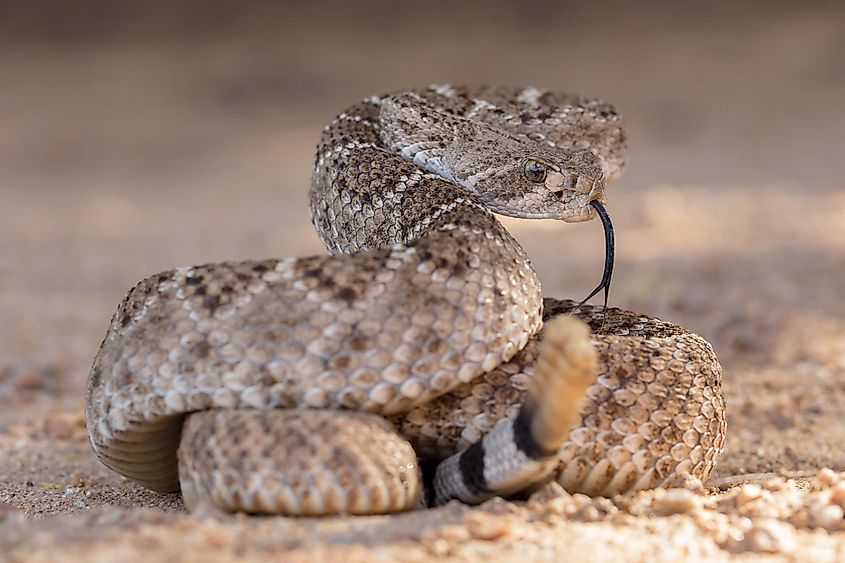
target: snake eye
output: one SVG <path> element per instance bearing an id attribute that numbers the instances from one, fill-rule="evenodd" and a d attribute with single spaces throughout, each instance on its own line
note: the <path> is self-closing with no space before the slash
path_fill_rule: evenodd
<path id="1" fill-rule="evenodd" d="M 523 166 L 523 173 L 528 180 L 535 183 L 542 183 L 546 179 L 547 173 L 547 168 L 544 163 L 534 160 L 528 159 Z"/>

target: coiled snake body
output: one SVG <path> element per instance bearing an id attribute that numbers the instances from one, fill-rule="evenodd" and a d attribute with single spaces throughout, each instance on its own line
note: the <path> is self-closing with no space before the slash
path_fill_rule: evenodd
<path id="1" fill-rule="evenodd" d="M 439 86 L 368 99 L 340 114 L 324 132 L 318 149 L 311 189 L 312 220 L 330 256 L 214 264 L 178 269 L 149 277 L 130 290 L 114 317 L 89 375 L 86 403 L 87 428 L 96 454 L 106 466 L 156 491 L 181 491 L 189 508 L 206 501 L 228 510 L 292 514 L 375 513 L 407 509 L 422 503 L 424 485 L 416 456 L 440 461 L 427 478 L 426 503 L 437 504 L 455 498 L 474 503 L 496 494 L 511 494 L 553 477 L 570 491 L 608 494 L 657 485 L 686 474 L 704 480 L 711 474 L 724 442 L 725 420 L 720 367 L 707 341 L 673 324 L 627 311 L 589 307 L 541 297 L 539 282 L 523 250 L 491 213 L 582 222 L 595 216 L 589 201 L 604 199 L 605 181 L 620 175 L 625 159 L 625 136 L 616 110 L 603 102 L 528 88 L 467 88 Z"/>

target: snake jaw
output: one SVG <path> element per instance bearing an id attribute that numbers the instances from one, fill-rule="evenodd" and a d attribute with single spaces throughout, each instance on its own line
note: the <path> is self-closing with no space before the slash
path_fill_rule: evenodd
<path id="1" fill-rule="evenodd" d="M 590 189 L 587 195 L 589 201 L 591 202 L 595 200 L 603 204 L 604 198 L 605 180 L 603 175 L 593 179 L 591 184 Z"/>
<path id="2" fill-rule="evenodd" d="M 587 194 L 589 200 L 596 199 L 602 195 L 605 187 L 605 180 L 603 174 L 597 176 L 593 176 L 577 172 L 563 172 L 553 171 L 548 174 L 546 185 L 550 192 L 562 199 L 564 193 L 569 192 L 576 195 L 581 194 Z"/>
<path id="3" fill-rule="evenodd" d="M 596 217 L 597 211 L 591 202 L 596 200 L 600 203 L 604 202 L 605 178 L 603 173 L 593 174 L 581 171 L 562 169 L 564 170 L 553 170 L 548 173 L 545 184 L 549 194 L 559 202 L 566 209 L 556 218 L 569 222 L 586 222 Z"/>

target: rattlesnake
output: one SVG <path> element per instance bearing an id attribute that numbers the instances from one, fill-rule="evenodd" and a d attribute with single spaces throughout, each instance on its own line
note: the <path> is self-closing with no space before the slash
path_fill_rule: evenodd
<path id="1" fill-rule="evenodd" d="M 605 181 L 620 175 L 625 163 L 625 133 L 614 107 L 597 100 L 527 88 L 437 86 L 366 99 L 343 112 L 326 129 L 319 144 L 311 187 L 311 218 L 330 256 L 213 264 L 176 269 L 147 278 L 131 289 L 115 314 L 89 375 L 86 403 L 87 426 L 93 448 L 103 464 L 151 489 L 182 492 L 189 508 L 206 501 L 228 510 L 293 514 L 389 512 L 456 498 L 469 502 L 519 491 L 553 477 L 569 490 L 602 495 L 654 486 L 684 475 L 703 480 L 711 474 L 724 443 L 725 414 L 720 367 L 708 342 L 678 326 L 636 313 L 541 298 L 539 282 L 523 250 L 491 213 L 582 222 L 596 215 L 590 202 L 604 200 Z M 434 470 L 421 472 L 416 456 L 440 462 Z"/>

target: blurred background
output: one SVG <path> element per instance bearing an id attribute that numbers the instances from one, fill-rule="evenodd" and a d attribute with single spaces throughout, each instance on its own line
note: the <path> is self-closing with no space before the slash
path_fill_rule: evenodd
<path id="1" fill-rule="evenodd" d="M 428 83 L 496 83 L 568 90 L 613 101 L 625 116 L 630 134 L 630 164 L 626 175 L 608 190 L 609 209 L 617 227 L 618 261 L 610 303 L 667 318 L 700 332 L 712 342 L 724 365 L 732 435 L 720 473 L 822 465 L 844 467 L 845 385 L 845 197 L 842 187 L 845 129 L 845 14 L 842 2 L 414 2 L 313 2 L 297 6 L 271 1 L 80 2 L 0 1 L 0 403 L 7 411 L 59 403 L 80 408 L 86 374 L 113 311 L 128 288 L 147 275 L 179 265 L 324 252 L 309 222 L 306 198 L 315 145 L 324 126 L 348 105 L 365 96 Z M 578 224 L 505 220 L 535 262 L 547 295 L 581 298 L 597 283 L 604 254 L 599 223 Z"/>

